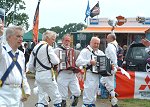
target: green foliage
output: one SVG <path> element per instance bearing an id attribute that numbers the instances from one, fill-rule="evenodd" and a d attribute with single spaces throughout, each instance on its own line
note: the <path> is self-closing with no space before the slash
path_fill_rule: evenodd
<path id="1" fill-rule="evenodd" d="M 5 10 L 5 15 L 6 13 L 5 20 L 5 26 L 9 26 L 9 24 L 21 25 L 22 26 L 26 28 L 27 30 L 29 27 L 28 20 L 29 18 L 27 14 L 25 13 L 20 12 L 19 14 L 19 11 L 24 10 L 25 10 L 26 6 L 25 8 L 25 2 L 22 0 L 1 0 L 0 3 L 0 8 L 6 9 Z M 11 8 L 14 8 L 12 11 Z"/>
<path id="2" fill-rule="evenodd" d="M 58 26 L 52 27 L 49 29 L 43 28 L 39 29 L 39 32 L 42 33 L 46 31 L 46 30 L 50 30 L 54 31 L 59 35 L 57 39 L 58 40 L 62 38 L 64 34 L 70 33 L 69 34 L 72 32 L 76 32 L 83 29 L 84 28 L 88 27 L 87 26 L 81 23 L 76 24 L 78 23 L 69 23 L 71 24 L 67 24 L 62 27 L 62 28 Z"/>

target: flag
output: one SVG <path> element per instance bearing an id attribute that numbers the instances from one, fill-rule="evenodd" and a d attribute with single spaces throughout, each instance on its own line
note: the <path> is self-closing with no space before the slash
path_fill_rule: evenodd
<path id="1" fill-rule="evenodd" d="M 100 11 L 99 2 L 90 10 L 90 17 L 92 18 L 97 15 L 99 15 Z"/>
<path id="2" fill-rule="evenodd" d="M 89 15 L 90 17 L 90 11 L 89 0 L 88 1 L 87 8 L 85 14 L 86 16 L 84 21 L 86 22 L 86 20 L 88 17 Z"/>
<path id="3" fill-rule="evenodd" d="M 125 75 L 123 75 L 118 71 L 116 74 L 116 87 L 115 91 L 119 94 L 118 98 L 123 99 L 131 98 L 146 99 L 150 99 L 150 73 L 148 72 L 144 72 L 130 71 L 126 71 L 130 74 L 131 78 L 132 79 L 128 79 Z"/>
<path id="4" fill-rule="evenodd" d="M 38 43 L 38 32 L 39 18 L 39 9 L 40 1 L 42 0 L 39 0 L 38 3 L 35 13 L 34 17 L 33 26 L 33 41 L 34 43 Z"/>

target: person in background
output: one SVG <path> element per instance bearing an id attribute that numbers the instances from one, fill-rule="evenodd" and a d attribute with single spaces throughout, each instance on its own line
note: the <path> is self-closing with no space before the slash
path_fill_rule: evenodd
<path id="1" fill-rule="evenodd" d="M 142 44 L 146 46 L 145 50 L 150 56 L 150 41 L 145 38 L 141 40 Z M 149 58 L 146 60 L 149 65 L 150 65 L 150 58 Z"/>
<path id="2" fill-rule="evenodd" d="M 124 60 L 127 50 L 127 45 L 123 45 L 123 60 Z"/>
<path id="3" fill-rule="evenodd" d="M 150 53 L 150 41 L 149 40 L 145 38 L 146 39 L 143 39 L 141 40 L 142 44 L 146 46 L 145 50 L 149 55 Z"/>
<path id="4" fill-rule="evenodd" d="M 58 85 L 55 78 L 53 67 L 58 64 L 60 63 L 60 61 L 56 54 L 55 54 L 52 46 L 56 39 L 56 35 L 57 35 L 55 32 L 47 30 L 47 31 L 43 33 L 42 37 L 42 41 L 39 42 L 34 48 L 31 54 L 30 55 L 28 66 L 28 70 L 31 72 L 35 72 L 35 80 L 36 80 L 39 92 L 40 93 L 47 93 L 49 97 L 50 97 L 54 106 L 55 107 L 61 107 L 62 99 L 62 98 L 58 89 Z M 48 105 L 41 105 L 41 104 L 37 106 L 40 107 L 48 107 Z M 38 101 L 38 103 L 44 103 L 39 101 Z M 40 98 L 39 100 L 41 100 Z"/>
<path id="5" fill-rule="evenodd" d="M 24 53 L 25 50 L 24 49 L 22 45 L 22 44 L 17 48 L 20 50 Z"/>
<path id="6" fill-rule="evenodd" d="M 24 45 L 24 51 L 25 59 L 25 63 L 26 65 L 29 60 L 30 52 L 31 54 L 29 47 L 28 49 L 28 44 L 26 42 Z"/>
<path id="7" fill-rule="evenodd" d="M 100 75 L 93 72 L 92 71 L 92 66 L 95 66 L 96 64 L 96 60 L 91 58 L 93 56 L 95 56 L 95 54 L 101 56 L 102 54 L 102 56 L 106 55 L 100 50 L 99 51 L 100 39 L 97 37 L 92 37 L 90 41 L 90 46 L 89 44 L 86 48 L 82 49 L 76 61 L 76 65 L 79 66 L 84 66 L 86 67 L 86 71 L 85 76 L 86 77 L 84 82 L 83 99 L 83 103 L 82 107 L 96 107 L 95 102 L 96 102 L 97 92 L 98 91 L 99 83 Z"/>
<path id="8" fill-rule="evenodd" d="M 107 48 L 106 46 L 105 53 L 107 58 L 110 59 L 110 60 L 114 66 L 114 68 L 116 69 L 112 70 L 112 74 L 111 76 L 103 77 L 103 75 L 100 81 L 101 82 L 103 86 L 105 86 L 108 91 L 110 94 L 110 99 L 111 97 L 110 102 L 111 100 L 112 107 L 118 107 L 118 103 L 117 105 L 118 99 L 116 97 L 117 94 L 115 92 L 115 74 L 117 71 L 118 66 L 117 61 L 117 48 L 116 48 L 118 45 L 118 43 L 117 43 L 115 34 L 108 34 L 106 39 L 107 43 Z"/>
<path id="9" fill-rule="evenodd" d="M 2 39 L 3 30 L 3 26 L 0 25 L 0 107 L 20 107 L 20 103 L 21 103 L 27 100 L 31 93 L 31 91 L 29 85 L 27 81 L 25 70 L 25 60 L 23 52 L 18 49 L 19 45 L 20 47 L 23 40 L 23 35 L 24 31 L 22 27 L 16 26 L 8 27 L 6 31 L 6 38 L 7 42 L 4 46 L 1 37 Z"/>
<path id="10" fill-rule="evenodd" d="M 121 67 L 123 62 L 123 52 L 124 52 L 121 46 L 119 45 L 115 48 L 117 48 L 117 62 L 119 67 Z"/>
<path id="11" fill-rule="evenodd" d="M 59 72 L 57 77 L 57 81 L 59 89 L 61 95 L 63 100 L 62 99 L 63 104 L 62 102 L 62 107 L 67 107 L 66 101 L 68 97 L 68 88 L 71 92 L 71 100 L 72 98 L 71 106 L 69 107 L 77 107 L 78 101 L 78 97 L 79 97 L 81 93 L 79 83 L 77 78 L 76 73 L 74 69 L 76 66 L 72 64 L 75 64 L 76 57 L 79 55 L 77 55 L 79 51 L 77 51 L 70 47 L 71 43 L 71 38 L 69 34 L 66 34 L 62 39 L 62 45 L 59 47 L 55 49 L 55 53 L 57 54 L 61 61 L 59 65 L 58 66 L 58 72 Z M 62 67 L 61 66 L 62 63 L 66 63 L 66 66 L 64 68 Z M 59 51 L 64 52 L 64 55 L 61 56 Z M 68 65 L 68 69 L 67 67 Z"/>

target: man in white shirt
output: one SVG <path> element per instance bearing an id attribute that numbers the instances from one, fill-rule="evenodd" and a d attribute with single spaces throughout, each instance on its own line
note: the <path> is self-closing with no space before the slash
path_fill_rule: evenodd
<path id="1" fill-rule="evenodd" d="M 2 37 L 3 31 L 3 26 L 0 25 L 0 107 L 20 107 L 20 102 L 22 101 L 26 101 L 31 91 L 29 85 L 27 81 L 25 70 L 25 60 L 23 52 L 21 52 L 18 48 L 21 44 L 23 40 L 23 36 L 24 30 L 23 31 L 22 27 L 16 26 L 14 26 L 7 28 L 6 33 L 6 38 L 7 42 L 6 45 L 3 45 Z"/>
<path id="2" fill-rule="evenodd" d="M 91 67 L 96 65 L 96 62 L 98 62 L 94 59 L 90 57 L 95 56 L 95 54 L 100 56 L 104 56 L 105 55 L 100 49 L 99 51 L 100 39 L 97 37 L 92 37 L 90 43 L 90 45 L 86 46 L 88 47 L 83 49 L 83 51 L 82 49 L 76 61 L 76 65 L 79 66 L 86 66 L 87 70 L 86 71 L 85 77 L 86 76 L 84 83 L 83 98 L 83 106 L 81 107 L 96 107 L 95 102 L 96 102 L 97 92 L 99 85 L 99 83 L 100 75 L 93 72 L 92 73 L 92 69 Z"/>
<path id="3" fill-rule="evenodd" d="M 116 69 L 118 68 L 117 61 L 117 51 L 118 43 L 117 43 L 115 34 L 108 34 L 106 39 L 108 44 L 107 45 L 107 49 L 106 47 L 105 53 L 107 58 L 110 59 L 110 60 L 114 66 L 115 69 L 110 71 L 113 71 L 111 72 L 112 74 L 111 76 L 103 77 L 102 75 L 101 82 L 106 88 L 109 92 L 111 97 L 111 101 L 112 107 L 118 107 L 117 103 L 118 101 L 115 95 L 116 95 L 115 90 L 114 92 L 115 79 L 114 77 L 117 70 Z"/>
<path id="4" fill-rule="evenodd" d="M 77 51 L 70 47 L 71 43 L 71 38 L 69 34 L 66 34 L 62 39 L 62 45 L 59 47 L 55 49 L 55 53 L 57 54 L 61 61 L 59 65 L 58 64 L 58 69 L 59 73 L 58 74 L 57 81 L 59 89 L 61 95 L 63 100 L 62 99 L 63 104 L 62 102 L 62 107 L 67 107 L 66 101 L 68 97 L 68 88 L 71 92 L 71 96 L 72 100 L 71 105 L 70 107 L 77 107 L 78 100 L 78 96 L 79 97 L 81 93 L 79 84 L 76 74 L 73 69 L 76 67 L 75 64 L 76 57 L 77 55 Z M 64 63 L 67 64 L 63 67 L 62 67 Z"/>
<path id="5" fill-rule="evenodd" d="M 28 68 L 30 72 L 34 72 L 36 73 L 35 78 L 37 83 L 38 89 L 40 93 L 45 92 L 49 95 L 54 105 L 54 107 L 61 107 L 61 105 L 62 99 L 58 89 L 58 85 L 57 85 L 54 73 L 53 66 L 59 64 L 60 61 L 56 54 L 55 54 L 53 49 L 52 46 L 55 41 L 56 37 L 57 34 L 55 32 L 47 30 L 44 34 L 43 32 L 42 39 L 44 41 L 40 41 L 34 48 L 31 54 L 29 59 Z M 48 105 L 38 105 L 38 107 L 48 107 Z M 42 102 L 37 102 L 40 103 Z"/>

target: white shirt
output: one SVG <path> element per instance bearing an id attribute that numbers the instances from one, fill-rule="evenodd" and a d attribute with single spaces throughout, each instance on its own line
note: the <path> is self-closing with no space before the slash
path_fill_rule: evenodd
<path id="1" fill-rule="evenodd" d="M 105 51 L 106 57 L 111 60 L 115 67 L 118 67 L 117 62 L 117 47 L 116 49 L 117 45 L 115 48 L 114 44 L 110 43 L 109 44 L 108 42 L 107 47 Z"/>
<path id="2" fill-rule="evenodd" d="M 91 55 L 94 55 L 89 49 L 85 48 L 82 50 L 81 51 L 76 61 L 76 65 L 79 66 L 83 66 L 90 65 Z M 100 56 L 104 56 L 105 55 L 102 51 L 98 49 L 99 50 L 95 51 L 95 54 Z"/>
<path id="3" fill-rule="evenodd" d="M 0 78 L 2 78 L 2 77 L 6 71 L 8 67 L 9 67 L 12 62 L 12 58 L 9 56 L 8 52 L 11 51 L 13 55 L 14 54 L 15 56 L 15 53 L 19 53 L 17 61 L 20 65 L 22 69 L 22 75 L 21 75 L 19 70 L 16 65 L 14 66 L 12 70 L 9 74 L 4 83 L 4 84 L 21 85 L 22 81 L 23 78 L 25 93 L 28 94 L 32 93 L 31 92 L 29 85 L 27 81 L 25 70 L 25 60 L 23 52 L 18 49 L 17 48 L 16 52 L 12 51 L 12 49 L 7 42 L 6 45 L 3 45 L 1 37 L 0 38 Z M 2 47 L 4 46 L 6 49 L 6 50 Z"/>
<path id="4" fill-rule="evenodd" d="M 42 41 L 34 47 L 33 51 L 35 54 L 37 49 L 41 44 L 45 44 L 39 49 L 37 56 L 37 57 L 43 65 L 48 66 L 46 67 L 51 67 L 51 65 L 48 60 L 46 49 L 47 45 L 46 42 Z M 36 72 L 40 71 L 44 71 L 47 69 L 43 68 L 36 60 L 36 65 L 34 68 L 34 56 L 32 52 L 29 59 L 28 67 L 30 68 L 28 68 L 30 72 L 33 72 L 38 71 Z M 50 56 L 50 60 L 53 65 L 55 65 L 59 64 L 60 61 L 56 54 L 55 54 L 53 49 L 50 45 L 48 48 L 48 55 Z"/>
<path id="5" fill-rule="evenodd" d="M 17 51 L 15 52 L 13 52 L 11 47 L 7 44 L 5 45 L 6 49 L 6 51 L 3 47 L 1 42 L 0 45 L 0 79 L 6 71 L 8 67 L 9 67 L 12 62 L 12 58 L 9 56 L 8 52 L 11 51 L 15 56 L 15 53 L 19 52 L 18 58 L 17 60 L 20 65 L 22 69 L 22 72 L 26 71 L 25 70 L 25 60 L 24 55 L 21 51 L 17 49 Z M 5 83 L 10 84 L 16 84 L 18 85 L 22 83 L 22 77 L 19 70 L 18 69 L 16 65 L 15 65 L 12 70 L 9 74 L 5 82 Z"/>

